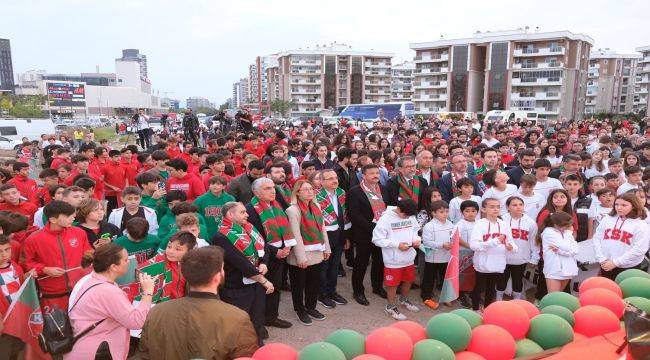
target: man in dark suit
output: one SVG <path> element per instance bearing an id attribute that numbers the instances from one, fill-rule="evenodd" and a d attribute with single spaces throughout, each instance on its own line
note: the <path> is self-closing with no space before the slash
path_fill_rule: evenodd
<path id="1" fill-rule="evenodd" d="M 482 194 L 480 190 L 479 185 L 474 175 L 467 172 L 468 167 L 467 158 L 462 154 L 456 154 L 451 157 L 451 171 L 441 177 L 438 184 L 442 199 L 448 203 L 454 198 L 456 182 L 462 178 L 466 177 L 473 181 L 474 187 L 473 195 L 481 196 Z"/>
<path id="2" fill-rule="evenodd" d="M 533 165 L 536 157 L 532 149 L 527 149 L 520 152 L 518 159 L 519 165 L 511 169 L 506 172 L 509 177 L 508 183 L 512 184 L 519 187 L 521 177 L 525 174 L 533 174 Z"/>
<path id="3" fill-rule="evenodd" d="M 356 162 L 358 155 L 353 150 L 343 147 L 337 153 L 337 162 L 334 167 L 338 178 L 339 185 L 344 191 L 348 191 L 352 186 L 359 185 L 356 176 Z"/>
<path id="4" fill-rule="evenodd" d="M 389 196 L 386 200 L 386 204 L 392 206 L 397 206 L 398 201 L 404 199 L 408 196 L 418 205 L 418 209 L 422 209 L 424 196 L 424 190 L 428 185 L 427 181 L 422 176 L 416 175 L 416 159 L 411 155 L 401 156 L 397 161 L 397 170 L 398 174 L 390 178 L 386 185 L 386 190 Z"/>
<path id="5" fill-rule="evenodd" d="M 255 227 L 265 240 L 265 251 L 268 252 L 269 259 L 268 264 L 268 270 L 266 277 L 273 285 L 276 290 L 273 293 L 266 295 L 265 321 L 265 325 L 281 328 L 287 328 L 293 326 L 290 322 L 278 318 L 278 312 L 279 306 L 283 272 L 285 265 L 285 260 L 291 249 L 283 244 L 279 248 L 268 244 L 267 234 L 260 217 L 260 215 L 251 202 L 246 204 L 246 209 L 249 216 L 248 221 Z M 252 191 L 256 199 L 262 202 L 272 203 L 275 199 L 280 205 L 282 197 L 276 190 L 274 182 L 269 178 L 259 178 L 252 183 Z"/>
<path id="6" fill-rule="evenodd" d="M 356 246 L 356 252 L 352 276 L 353 297 L 359 304 L 367 306 L 369 303 L 365 296 L 363 282 L 370 258 L 372 255 L 371 276 L 371 281 L 374 293 L 384 298 L 388 297 L 383 287 L 383 261 L 381 249 L 372 243 L 372 233 L 377 221 L 385 208 L 385 202 L 388 197 L 385 189 L 380 184 L 380 172 L 378 166 L 372 163 L 364 166 L 361 171 L 363 178 L 359 185 L 351 188 L 346 197 L 346 204 L 349 212 L 352 225 L 353 240 Z"/>
<path id="7" fill-rule="evenodd" d="M 245 204 L 249 203 L 253 196 L 253 193 L 251 187 L 252 182 L 263 175 L 264 171 L 264 164 L 259 160 L 253 160 L 248 164 L 247 171 L 241 175 L 233 179 L 230 183 L 227 189 L 228 193 L 234 196 L 237 201 Z"/>

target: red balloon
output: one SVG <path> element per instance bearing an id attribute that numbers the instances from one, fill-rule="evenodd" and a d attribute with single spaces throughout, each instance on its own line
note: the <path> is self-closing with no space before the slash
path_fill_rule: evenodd
<path id="1" fill-rule="evenodd" d="M 528 301 L 521 299 L 513 299 L 515 300 L 510 300 L 511 303 L 514 303 L 522 307 L 528 313 L 529 319 L 531 319 L 536 316 L 540 314 L 540 311 L 535 305 Z"/>
<path id="2" fill-rule="evenodd" d="M 579 341 L 583 341 L 581 340 L 589 339 L 587 337 L 579 333 L 575 332 L 574 331 L 574 336 L 573 340 L 574 342 Z"/>
<path id="3" fill-rule="evenodd" d="M 386 359 L 382 357 L 377 355 L 369 354 L 362 354 L 352 359 L 355 360 L 384 360 Z"/>
<path id="4" fill-rule="evenodd" d="M 392 327 L 382 327 L 371 332 L 366 338 L 366 353 L 380 356 L 392 360 L 411 360 L 413 349 L 413 342 L 407 333 L 402 330 Z"/>
<path id="5" fill-rule="evenodd" d="M 596 305 L 587 305 L 580 308 L 574 312 L 575 321 L 574 328 L 575 333 L 579 333 L 587 337 L 592 337 L 601 335 L 620 330 L 620 322 L 616 315 L 608 309 L 604 307 Z"/>
<path id="6" fill-rule="evenodd" d="M 525 337 L 530 325 L 530 320 L 529 315 L 526 310 L 519 305 L 508 301 L 496 301 L 484 309 L 483 318 L 483 324 L 489 324 L 496 325 L 506 330 L 517 340 L 521 339 Z"/>
<path id="7" fill-rule="evenodd" d="M 487 360 L 508 360 L 513 359 L 516 352 L 516 344 L 514 339 L 510 333 L 504 329 L 495 325 L 488 324 L 478 326 L 472 330 L 472 336 L 469 344 L 466 350 L 483 356 Z"/>
<path id="8" fill-rule="evenodd" d="M 297 360 L 298 356 L 298 352 L 290 346 L 282 343 L 269 343 L 260 348 L 252 355 L 255 360 Z"/>
<path id="9" fill-rule="evenodd" d="M 602 288 L 593 288 L 580 293 L 579 299 L 581 306 L 592 305 L 598 305 L 606 308 L 613 312 L 618 318 L 622 317 L 625 309 L 625 305 L 621 297 L 608 289 Z"/>
<path id="10" fill-rule="evenodd" d="M 616 282 L 610 279 L 599 276 L 588 278 L 586 280 L 582 281 L 579 287 L 579 295 L 591 289 L 598 288 L 608 289 L 618 295 L 618 297 L 622 299 L 623 294 L 621 289 Z"/>
<path id="11" fill-rule="evenodd" d="M 255 360 L 254 358 L 248 357 L 241 357 L 234 359 L 235 360 Z"/>
<path id="12" fill-rule="evenodd" d="M 427 338 L 426 331 L 424 327 L 418 323 L 413 321 L 406 320 L 404 321 L 399 321 L 394 323 L 390 326 L 401 330 L 405 332 L 411 339 L 414 345 L 419 341 Z"/>
<path id="13" fill-rule="evenodd" d="M 482 356 L 478 354 L 471 352 L 467 351 L 463 351 L 455 354 L 455 359 L 458 360 L 484 360 L 486 359 Z"/>

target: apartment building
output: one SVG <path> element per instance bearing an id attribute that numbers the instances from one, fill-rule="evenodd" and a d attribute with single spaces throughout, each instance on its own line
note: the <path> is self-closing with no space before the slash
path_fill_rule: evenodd
<path id="1" fill-rule="evenodd" d="M 257 103 L 261 102 L 260 74 L 257 62 L 249 65 L 248 88 L 248 92 L 247 97 L 251 103 Z"/>
<path id="2" fill-rule="evenodd" d="M 635 80 L 635 86 L 633 102 L 633 111 L 638 112 L 645 111 L 647 115 L 650 88 L 650 46 L 645 46 L 634 49 L 641 53 L 641 57 L 638 59 Z"/>
<path id="3" fill-rule="evenodd" d="M 415 65 L 413 85 L 414 91 L 413 97 L 416 113 L 429 114 L 444 111 L 486 112 L 492 110 L 521 110 L 538 112 L 541 118 L 583 118 L 589 56 L 593 40 L 588 36 L 567 31 L 545 32 L 535 32 L 519 29 L 510 31 L 476 33 L 471 38 L 443 40 L 410 44 L 410 48 L 415 51 Z"/>
<path id="4" fill-rule="evenodd" d="M 14 92 L 14 77 L 12 61 L 11 49 L 10 44 L 10 40 L 6 39 L 0 39 L 0 93 L 7 92 Z"/>
<path id="5" fill-rule="evenodd" d="M 640 57 L 638 54 L 620 54 L 613 52 L 608 49 L 603 50 L 591 51 L 588 72 L 588 78 L 586 94 L 585 110 L 585 114 L 588 115 L 602 112 L 618 114 L 627 113 L 633 111 L 633 104 L 635 84 L 635 77 L 637 62 Z"/>
<path id="6" fill-rule="evenodd" d="M 393 54 L 373 51 L 358 51 L 345 44 L 331 43 L 333 44 L 311 48 L 285 51 L 278 54 L 278 88 L 279 97 L 283 100 L 293 102 L 291 115 L 312 115 L 321 110 L 350 104 L 391 102 L 391 63 Z"/>
<path id="7" fill-rule="evenodd" d="M 404 62 L 404 63 L 393 65 L 392 70 L 391 93 L 391 101 L 395 102 L 408 101 L 412 101 L 413 89 L 413 72 L 415 69 L 415 64 L 412 62 Z"/>
<path id="8" fill-rule="evenodd" d="M 279 74 L 278 72 L 277 57 L 274 65 L 269 66 L 266 70 L 265 77 L 267 84 L 268 102 L 270 102 L 280 98 Z"/>

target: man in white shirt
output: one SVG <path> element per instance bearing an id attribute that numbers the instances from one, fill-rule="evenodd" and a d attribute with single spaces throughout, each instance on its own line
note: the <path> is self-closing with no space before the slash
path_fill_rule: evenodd
<path id="1" fill-rule="evenodd" d="M 551 165 L 549 160 L 545 159 L 537 159 L 534 163 L 535 175 L 537 182 L 534 188 L 534 192 L 540 194 L 546 199 L 551 191 L 555 189 L 562 189 L 563 187 L 561 183 L 558 179 L 552 178 L 548 176 L 551 170 Z"/>

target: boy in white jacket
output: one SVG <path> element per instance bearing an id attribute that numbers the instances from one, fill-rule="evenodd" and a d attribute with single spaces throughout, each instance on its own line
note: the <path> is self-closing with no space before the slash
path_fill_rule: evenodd
<path id="1" fill-rule="evenodd" d="M 158 231 L 158 225 L 157 216 L 154 210 L 144 206 L 140 206 L 141 198 L 141 191 L 138 187 L 128 186 L 122 192 L 121 199 L 125 206 L 113 210 L 109 215 L 108 222 L 120 228 L 121 232 L 126 229 L 126 223 L 132 218 L 140 217 L 146 220 L 149 224 L 149 229 L 148 233 L 152 235 L 157 235 Z"/>
<path id="2" fill-rule="evenodd" d="M 384 282 L 387 292 L 387 303 L 385 312 L 396 320 L 405 320 L 406 316 L 399 312 L 397 298 L 397 288 L 401 285 L 399 304 L 411 311 L 416 312 L 420 310 L 407 299 L 411 285 L 415 279 L 415 272 L 414 261 L 416 254 L 416 250 L 420 245 L 421 240 L 418 234 L 419 226 L 415 216 L 417 212 L 417 206 L 412 199 L 398 200 L 397 207 L 389 206 L 377 222 L 373 232 L 372 243 L 381 248 L 384 264 Z"/>
<path id="3" fill-rule="evenodd" d="M 501 204 L 500 200 L 493 198 L 485 198 L 481 205 L 485 217 L 477 221 L 473 229 L 470 241 L 470 248 L 474 251 L 473 264 L 476 274 L 475 286 L 472 292 L 472 306 L 473 310 L 479 310 L 481 295 L 485 291 L 484 307 L 486 307 L 494 301 L 496 294 L 495 286 L 498 279 L 504 271 L 506 266 L 506 254 L 509 252 L 517 252 L 517 247 L 512 238 L 512 232 L 509 225 L 497 217 L 501 212 Z"/>

